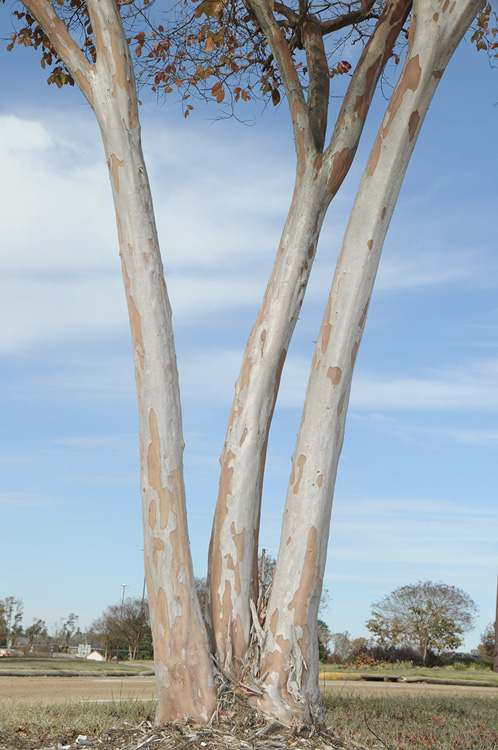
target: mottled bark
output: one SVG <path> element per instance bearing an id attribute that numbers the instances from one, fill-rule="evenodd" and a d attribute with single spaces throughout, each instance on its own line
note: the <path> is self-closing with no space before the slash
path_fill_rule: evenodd
<path id="1" fill-rule="evenodd" d="M 138 396 L 145 563 L 154 646 L 158 698 L 157 721 L 164 722 L 190 716 L 196 721 L 207 722 L 216 707 L 216 694 L 206 632 L 195 590 L 187 529 L 183 472 L 183 445 L 179 386 L 169 301 L 164 280 L 151 196 L 142 150 L 134 76 L 126 39 L 115 0 L 88 0 L 97 54 L 96 64 L 89 65 L 48 2 L 26 0 L 25 6 L 44 27 L 53 44 L 93 108 L 101 130 L 111 183 L 118 229 L 120 252 L 131 328 Z"/>
<path id="2" fill-rule="evenodd" d="M 320 68 L 312 102 L 306 103 L 296 75 L 282 74 L 294 125 L 297 164 L 294 194 L 262 305 L 246 346 L 241 370 L 236 386 L 221 462 L 220 484 L 210 547 L 208 572 L 210 587 L 211 630 L 216 656 L 223 666 L 238 673 L 247 653 L 252 623 L 250 599 L 256 600 L 256 572 L 261 495 L 268 437 L 283 364 L 301 306 L 315 254 L 319 233 L 327 207 L 341 185 L 351 165 L 377 83 L 411 4 L 411 0 L 392 0 L 387 7 L 363 52 L 349 86 L 329 144 L 324 154 L 316 147 L 315 134 L 324 132 L 324 123 L 308 111 L 308 104 L 316 105 L 320 95 L 323 99 L 322 62 L 316 62 Z M 290 65 L 284 41 L 275 30 L 274 54 L 280 56 L 282 66 Z M 269 9 L 260 12 L 260 20 L 268 34 L 273 33 Z M 309 56 L 320 56 L 320 45 L 310 41 Z M 316 36 L 316 26 L 309 32 Z"/>
<path id="3" fill-rule="evenodd" d="M 415 0 L 410 29 L 409 49 L 403 69 L 392 96 L 362 179 L 346 233 L 319 335 L 311 368 L 302 420 L 297 439 L 284 514 L 279 552 L 265 626 L 266 641 L 261 666 L 266 694 L 260 705 L 284 721 L 309 719 L 311 714 L 320 718 L 321 703 L 318 685 L 318 662 L 316 624 L 326 556 L 334 483 L 342 443 L 353 370 L 366 319 L 381 250 L 408 163 L 424 118 L 440 78 L 453 52 L 481 5 L 480 0 L 455 0 L 451 4 L 445 0 Z"/>

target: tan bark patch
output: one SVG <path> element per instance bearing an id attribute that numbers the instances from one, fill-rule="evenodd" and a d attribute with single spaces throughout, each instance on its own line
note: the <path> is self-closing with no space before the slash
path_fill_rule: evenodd
<path id="1" fill-rule="evenodd" d="M 247 436 L 248 432 L 248 430 L 246 426 L 242 435 L 239 443 L 239 447 L 243 447 L 242 446 Z"/>
<path id="2" fill-rule="evenodd" d="M 148 514 L 148 524 L 151 529 L 155 529 L 157 522 L 157 508 L 155 500 L 152 500 L 149 505 Z"/>
<path id="3" fill-rule="evenodd" d="M 164 549 L 164 544 L 163 540 L 155 537 L 153 539 L 153 563 L 156 568 L 158 567 L 158 553 Z"/>
<path id="4" fill-rule="evenodd" d="M 370 252 L 373 248 L 373 239 L 371 239 L 367 242 L 367 246 Z"/>
<path id="5" fill-rule="evenodd" d="M 241 391 L 245 388 L 249 386 L 250 380 L 250 373 L 253 363 L 251 357 L 247 355 L 245 355 L 241 370 L 239 381 L 239 386 Z"/>
<path id="6" fill-rule="evenodd" d="M 351 149 L 345 148 L 334 155 L 332 169 L 327 183 L 329 191 L 329 194 L 335 194 L 342 183 L 348 171 L 351 164 L 353 154 Z"/>
<path id="7" fill-rule="evenodd" d="M 381 215 L 381 219 L 384 220 L 386 213 L 387 208 L 385 207 L 383 207 Z"/>
<path id="8" fill-rule="evenodd" d="M 112 153 L 109 158 L 108 164 L 111 177 L 116 193 L 119 193 L 119 169 L 123 167 L 125 163 L 124 161 L 117 158 L 116 154 Z"/>
<path id="9" fill-rule="evenodd" d="M 156 247 L 153 239 L 151 238 L 148 239 L 149 246 L 152 252 L 155 253 L 156 253 Z"/>
<path id="10" fill-rule="evenodd" d="M 337 386 L 340 382 L 342 374 L 341 368 L 337 367 L 329 367 L 327 374 L 327 377 L 331 380 L 332 385 Z"/>
<path id="11" fill-rule="evenodd" d="M 317 478 L 317 483 L 320 488 L 323 486 L 324 478 L 322 474 L 319 474 Z"/>
<path id="12" fill-rule="evenodd" d="M 338 403 L 337 410 L 337 412 L 339 416 L 341 415 L 344 407 L 345 397 L 346 399 L 346 393 L 343 393 Z"/>
<path id="13" fill-rule="evenodd" d="M 297 461 L 298 473 L 298 477 L 295 485 L 293 490 L 293 494 L 298 494 L 301 480 L 302 480 L 303 470 L 304 472 L 304 466 L 307 460 L 305 455 L 301 454 Z"/>
<path id="14" fill-rule="evenodd" d="M 311 527 L 308 533 L 307 540 L 307 547 L 300 580 L 298 587 L 291 602 L 287 605 L 289 610 L 294 609 L 294 626 L 302 628 L 303 632 L 303 636 L 299 641 L 304 660 L 308 662 L 309 652 L 309 642 L 308 609 L 311 596 L 316 586 L 318 578 L 318 570 L 319 538 L 318 531 L 315 527 Z"/>
<path id="15" fill-rule="evenodd" d="M 159 525 L 162 530 L 166 529 L 171 511 L 177 516 L 182 496 L 182 483 L 181 466 L 168 474 L 167 480 L 169 484 L 173 489 L 163 485 L 162 480 L 161 449 L 160 437 L 158 431 L 157 422 L 154 410 L 152 408 L 149 413 L 149 425 L 151 440 L 149 445 L 147 457 L 148 479 L 150 486 L 154 489 L 158 496 L 159 500 Z"/>
<path id="16" fill-rule="evenodd" d="M 329 342 L 332 327 L 330 321 L 330 316 L 332 301 L 331 296 L 328 299 L 321 330 L 321 351 L 323 355 L 326 352 Z"/>
<path id="17" fill-rule="evenodd" d="M 357 355 L 359 347 L 359 342 L 355 342 L 352 348 L 351 355 L 351 363 L 354 365 Z"/>
<path id="18" fill-rule="evenodd" d="M 376 80 L 377 72 L 382 60 L 380 55 L 369 68 L 366 75 L 365 90 L 363 94 L 357 96 L 354 108 L 355 112 L 362 121 L 364 121 L 368 112 L 371 96 L 371 92 Z"/>
<path id="19" fill-rule="evenodd" d="M 366 319 L 368 311 L 369 306 L 370 298 L 369 298 L 366 303 L 359 321 L 359 327 L 361 330 L 364 326 Z"/>
<path id="20" fill-rule="evenodd" d="M 411 114 L 408 126 L 409 136 L 409 141 L 411 142 L 415 136 L 420 120 L 420 116 L 418 112 L 419 111 L 415 111 Z"/>

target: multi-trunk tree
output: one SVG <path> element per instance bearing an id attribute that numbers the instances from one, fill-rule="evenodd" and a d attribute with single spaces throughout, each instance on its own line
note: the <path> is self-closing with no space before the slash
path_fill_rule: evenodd
<path id="1" fill-rule="evenodd" d="M 76 83 L 93 109 L 101 130 L 116 212 L 122 268 L 131 328 L 138 398 L 145 563 L 155 654 L 159 722 L 190 716 L 201 723 L 209 720 L 217 705 L 217 670 L 227 671 L 259 709 L 286 722 L 320 719 L 321 703 L 318 687 L 317 617 L 324 570 L 335 476 L 342 444 L 353 369 L 363 331 L 382 246 L 407 166 L 434 91 L 454 50 L 478 13 L 477 44 L 487 46 L 490 9 L 478 0 L 410 0 L 363 0 L 354 3 L 300 1 L 287 4 L 265 0 L 205 0 L 195 7 L 182 2 L 173 8 L 185 8 L 186 22 L 161 25 L 161 5 L 154 7 L 154 17 L 135 3 L 116 4 L 115 0 L 57 0 L 57 11 L 50 0 L 22 0 L 27 12 L 17 13 L 21 27 L 11 41 L 40 48 L 55 84 Z M 284 92 L 294 131 L 296 170 L 294 193 L 262 305 L 246 345 L 221 458 L 220 482 L 209 553 L 209 596 L 207 628 L 199 606 L 189 548 L 182 463 L 183 445 L 179 388 L 171 316 L 145 163 L 142 154 L 134 69 L 128 38 L 134 34 L 138 62 L 157 91 L 186 86 L 201 92 L 207 89 L 220 103 L 228 91 L 234 100 L 252 97 L 255 87 L 245 83 L 255 69 L 262 92 L 277 103 Z M 279 552 L 269 599 L 258 612 L 257 569 L 259 521 L 266 450 L 282 369 L 307 285 L 324 216 L 352 164 L 376 86 L 390 56 L 404 55 L 404 62 L 363 175 L 339 257 L 314 354 L 286 499 Z M 336 123 L 329 128 L 328 111 L 331 81 L 343 73 L 350 79 Z M 354 67 L 333 55 L 339 40 L 363 41 L 363 50 Z M 187 114 L 192 105 L 184 98 Z"/>

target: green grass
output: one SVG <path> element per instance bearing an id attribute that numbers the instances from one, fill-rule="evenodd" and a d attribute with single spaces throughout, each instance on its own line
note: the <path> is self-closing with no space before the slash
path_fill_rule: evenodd
<path id="1" fill-rule="evenodd" d="M 363 675 L 389 677 L 422 678 L 426 677 L 434 679 L 449 680 L 467 680 L 493 682 L 498 686 L 498 673 L 494 672 L 489 668 L 477 666 L 461 667 L 450 666 L 429 668 L 407 666 L 406 664 L 387 664 L 382 666 L 370 667 L 346 667 L 339 665 L 320 665 L 320 671 L 346 675 Z"/>
<path id="2" fill-rule="evenodd" d="M 397 750 L 498 750 L 498 697 L 450 696 L 344 696 L 339 695 L 325 696 L 326 720 L 337 736 L 352 740 L 369 748 Z"/>
<path id="3" fill-rule="evenodd" d="M 134 672 L 138 673 L 151 671 L 153 667 L 153 661 L 133 662 L 129 661 L 113 662 L 97 662 L 85 659 L 63 658 L 10 657 L 1 657 L 0 662 L 0 673 L 10 670 L 22 671 L 54 672 L 79 672 L 83 673 L 129 672 Z"/>

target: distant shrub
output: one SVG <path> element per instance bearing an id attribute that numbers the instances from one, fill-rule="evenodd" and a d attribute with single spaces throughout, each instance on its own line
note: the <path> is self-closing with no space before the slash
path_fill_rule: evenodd
<path id="1" fill-rule="evenodd" d="M 353 653 L 350 658 L 350 663 L 353 664 L 359 663 L 365 667 L 370 659 L 372 666 L 382 664 L 394 664 L 403 665 L 404 668 L 416 666 L 422 666 L 423 662 L 421 654 L 416 650 L 408 646 L 392 647 L 371 646 L 362 648 Z M 426 666 L 439 666 L 442 660 L 432 652 L 428 652 L 427 661 Z"/>

